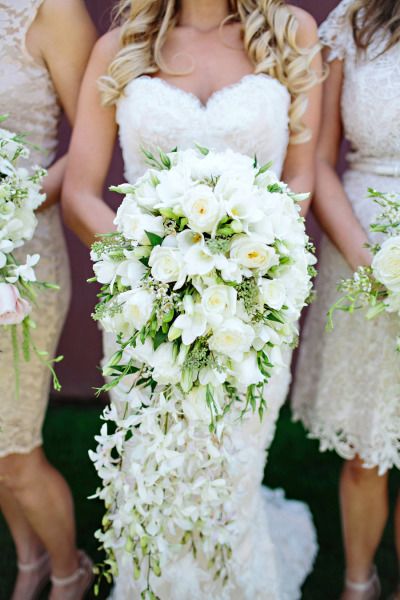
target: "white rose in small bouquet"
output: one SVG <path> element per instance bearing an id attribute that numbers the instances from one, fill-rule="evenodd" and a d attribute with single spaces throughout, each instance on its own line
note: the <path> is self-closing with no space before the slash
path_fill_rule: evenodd
<path id="1" fill-rule="evenodd" d="M 400 314 L 400 194 L 382 194 L 370 188 L 368 197 L 382 208 L 375 222 L 370 226 L 371 232 L 384 234 L 385 238 L 381 244 L 369 245 L 373 258 L 371 267 L 360 267 L 351 278 L 341 281 L 338 288 L 343 294 L 329 310 L 327 329 L 333 329 L 333 316 L 336 310 L 351 312 L 357 309 L 364 309 L 366 313 L 366 318 L 371 319 L 385 312 Z M 400 342 L 397 346 L 397 350 L 400 351 Z"/>
<path id="2" fill-rule="evenodd" d="M 400 293 L 400 234 L 399 236 L 391 237 L 385 240 L 382 244 L 379 251 L 375 255 L 372 264 L 372 270 L 375 278 L 385 286 L 391 292 L 396 293 Z"/>
<path id="3" fill-rule="evenodd" d="M 20 369 L 19 358 L 20 354 L 28 361 L 32 352 L 50 368 L 55 389 L 61 388 L 51 363 L 60 361 L 62 357 L 47 361 L 44 353 L 37 349 L 33 342 L 31 333 L 35 326 L 31 317 L 32 303 L 36 302 L 37 290 L 57 287 L 48 283 L 37 281 L 35 269 L 40 259 L 40 255 L 26 255 L 25 262 L 18 262 L 14 251 L 21 247 L 34 236 L 37 223 L 35 212 L 46 198 L 41 191 L 41 183 L 46 171 L 38 168 L 29 171 L 19 165 L 20 158 L 29 159 L 29 147 L 24 137 L 0 127 L 0 325 L 10 329 L 14 358 L 14 366 L 16 377 L 16 393 L 19 394 L 19 375 Z M 17 325 L 21 328 L 23 340 L 20 353 Z M 0 117 L 0 122 L 6 121 L 5 117 Z"/>

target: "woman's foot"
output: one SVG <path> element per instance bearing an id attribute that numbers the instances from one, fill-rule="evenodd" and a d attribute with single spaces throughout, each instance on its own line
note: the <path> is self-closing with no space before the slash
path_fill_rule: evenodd
<path id="1" fill-rule="evenodd" d="M 30 563 L 18 563 L 18 574 L 11 600 L 37 600 L 50 579 L 51 569 L 50 560 L 48 554 L 44 552 L 37 560 Z"/>
<path id="2" fill-rule="evenodd" d="M 400 600 L 400 584 L 399 584 L 395 592 L 389 596 L 388 600 Z"/>
<path id="3" fill-rule="evenodd" d="M 376 600 L 380 599 L 381 589 L 380 581 L 375 567 L 374 566 L 370 578 L 364 582 L 357 582 L 346 579 L 344 592 L 341 597 L 341 600 Z"/>
<path id="4" fill-rule="evenodd" d="M 68 577 L 60 578 L 53 576 L 51 577 L 52 587 L 49 600 L 82 600 L 91 587 L 94 579 L 93 570 L 93 564 L 91 560 L 83 551 L 79 551 L 79 566 L 77 570 Z"/>

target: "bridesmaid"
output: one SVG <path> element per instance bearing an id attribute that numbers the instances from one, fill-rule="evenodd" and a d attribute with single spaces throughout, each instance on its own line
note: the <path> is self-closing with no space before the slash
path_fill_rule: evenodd
<path id="1" fill-rule="evenodd" d="M 378 599 L 380 586 L 373 562 L 388 517 L 388 470 L 400 466 L 400 379 L 399 356 L 395 353 L 396 339 L 400 333 L 398 316 L 381 315 L 377 320 L 367 321 L 362 313 L 335 315 L 333 332 L 324 334 L 327 310 L 337 298 L 336 284 L 343 277 L 348 277 L 358 266 L 371 264 L 371 256 L 364 243 L 380 239 L 368 233 L 378 209 L 366 196 L 368 186 L 383 192 L 400 192 L 400 0 L 342 0 L 322 26 L 320 32 L 330 70 L 325 92 L 323 125 L 319 143 L 316 193 L 314 212 L 327 236 L 322 244 L 316 302 L 311 308 L 305 328 L 293 398 L 295 416 L 303 421 L 313 437 L 319 439 L 321 450 L 333 449 L 346 460 L 341 476 L 340 493 L 347 572 L 343 600 Z M 349 167 L 341 183 L 335 171 L 342 135 L 342 121 L 344 137 L 350 142 Z M 400 501 L 396 513 L 396 546 L 400 558 Z M 400 589 L 394 598 L 400 599 Z"/>
<path id="2" fill-rule="evenodd" d="M 30 141 L 42 150 L 32 150 L 31 162 L 50 168 L 43 188 L 48 197 L 38 217 L 39 223 L 34 240 L 25 246 L 24 251 L 41 254 L 38 278 L 60 284 L 61 291 L 40 294 L 40 308 L 32 315 L 38 326 L 34 336 L 38 347 L 54 355 L 69 303 L 70 287 L 67 254 L 57 205 L 66 161 L 66 156 L 54 163 L 59 116 L 62 106 L 70 121 L 74 120 L 80 82 L 96 36 L 94 27 L 84 7 L 83 0 L 0 0 L 0 113 L 10 115 L 5 125 L 17 132 L 28 132 Z M 37 597 L 52 573 L 51 600 L 79 600 L 92 581 L 91 561 L 76 548 L 72 495 L 64 479 L 48 462 L 43 452 L 41 431 L 49 394 L 49 371 L 35 358 L 21 369 L 21 398 L 15 398 L 11 343 L 4 330 L 0 335 L 0 507 L 15 541 L 19 569 L 12 600 L 29 600 Z"/>

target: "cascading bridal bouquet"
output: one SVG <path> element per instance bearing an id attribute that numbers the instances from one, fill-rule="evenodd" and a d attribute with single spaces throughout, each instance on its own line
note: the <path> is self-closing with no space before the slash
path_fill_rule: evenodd
<path id="1" fill-rule="evenodd" d="M 24 256 L 24 263 L 18 260 L 15 251 L 33 238 L 37 223 L 35 212 L 45 199 L 45 195 L 41 193 L 41 184 L 46 171 L 38 167 L 29 171 L 19 165 L 20 159 L 29 159 L 29 147 L 24 137 L 0 127 L 0 325 L 10 329 L 12 340 L 16 378 L 16 391 L 19 395 L 19 382 L 20 354 L 28 362 L 32 351 L 52 370 L 55 389 L 61 389 L 51 363 L 61 360 L 61 356 L 53 361 L 47 360 L 47 354 L 36 348 L 31 333 L 36 325 L 30 316 L 32 304 L 36 302 L 37 292 L 40 288 L 57 288 L 52 284 L 36 281 L 35 268 L 41 258 L 38 254 Z M 18 334 L 18 325 L 22 333 L 21 349 Z M 0 117 L 0 122 L 4 121 L 7 117 Z"/>
<path id="2" fill-rule="evenodd" d="M 269 164 L 261 168 L 254 159 L 229 151 L 218 153 L 199 147 L 190 150 L 146 155 L 151 168 L 133 185 L 126 184 L 111 189 L 125 195 L 116 217 L 117 232 L 104 236 L 92 246 L 96 279 L 102 286 L 94 316 L 108 333 L 116 335 L 116 352 L 104 363 L 103 374 L 108 380 L 102 390 L 114 390 L 111 406 L 104 410 L 103 418 L 112 425 L 112 433 L 103 425 L 96 452 L 90 453 L 104 485 L 97 493 L 107 506 L 103 530 L 97 533 L 107 554 L 106 564 L 115 575 L 117 553 L 132 564 L 132 576 L 140 580 L 143 598 L 156 598 L 149 577 L 166 571 L 170 557 L 185 551 L 201 557 L 220 580 L 229 584 L 229 559 L 232 536 L 235 532 L 235 512 L 230 491 L 234 483 L 234 458 L 229 451 L 232 428 L 254 410 L 262 417 L 265 409 L 264 389 L 273 373 L 283 364 L 282 348 L 296 343 L 297 321 L 310 293 L 315 260 L 297 204 L 306 195 L 295 195 L 271 172 Z"/>
<path id="3" fill-rule="evenodd" d="M 342 280 L 337 288 L 344 293 L 328 312 L 328 329 L 333 329 L 333 314 L 338 310 L 349 312 L 359 309 L 365 309 L 366 319 L 371 319 L 384 312 L 393 313 L 400 315 L 400 194 L 383 194 L 369 188 L 369 198 L 380 206 L 382 210 L 370 228 L 371 232 L 385 234 L 385 239 L 381 244 L 369 245 L 373 255 L 373 260 L 370 267 L 360 267 L 351 278 Z M 400 338 L 396 349 L 400 352 Z"/>

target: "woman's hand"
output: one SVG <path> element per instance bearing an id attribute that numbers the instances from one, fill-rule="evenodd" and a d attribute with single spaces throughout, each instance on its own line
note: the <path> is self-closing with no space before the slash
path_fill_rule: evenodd
<path id="1" fill-rule="evenodd" d="M 323 103 L 323 117 L 321 131 L 317 151 L 316 191 L 313 206 L 313 211 L 321 227 L 341 253 L 354 271 L 360 266 L 370 265 L 372 259 L 371 254 L 365 246 L 368 242 L 368 236 L 353 212 L 351 205 L 336 170 L 342 137 L 341 106 L 341 99 L 343 75 L 343 61 L 335 60 L 330 65 L 330 73 L 325 85 L 325 91 Z"/>
<path id="2" fill-rule="evenodd" d="M 90 246 L 95 239 L 96 234 L 107 233 L 115 229 L 113 222 L 115 214 L 105 203 L 102 198 L 104 184 L 111 160 L 115 142 L 117 130 L 114 107 L 102 107 L 100 94 L 97 85 L 98 79 L 107 72 L 107 68 L 118 50 L 119 42 L 119 30 L 113 30 L 101 38 L 97 43 L 92 54 L 84 79 L 80 96 L 77 117 L 70 148 L 67 168 L 63 190 L 62 201 L 65 222 L 86 245 Z"/>

